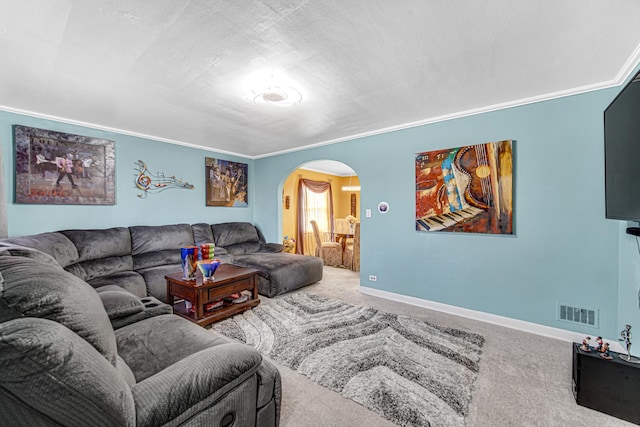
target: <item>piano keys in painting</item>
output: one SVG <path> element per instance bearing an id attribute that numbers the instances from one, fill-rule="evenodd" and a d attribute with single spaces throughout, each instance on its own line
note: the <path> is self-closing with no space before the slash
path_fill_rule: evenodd
<path id="1" fill-rule="evenodd" d="M 416 182 L 416 230 L 421 231 L 443 231 L 500 234 L 512 234 L 513 230 L 512 160 L 513 156 L 511 139 L 503 141 L 425 152 L 416 154 L 415 170 Z"/>

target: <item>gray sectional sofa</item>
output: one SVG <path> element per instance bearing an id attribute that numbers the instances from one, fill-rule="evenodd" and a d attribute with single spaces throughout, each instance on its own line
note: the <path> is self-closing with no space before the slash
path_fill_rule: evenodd
<path id="1" fill-rule="evenodd" d="M 136 296 L 122 287 L 111 284 L 94 288 L 80 278 L 61 268 L 58 263 L 69 248 L 60 247 L 56 258 L 37 250 L 4 242 L 0 247 L 0 424 L 10 426 L 278 426 L 281 394 L 279 371 L 253 348 L 230 340 L 171 313 L 171 308 L 154 298 Z M 82 266 L 87 277 L 93 276 L 89 260 L 73 263 L 76 273 Z M 123 264 L 119 256 L 114 256 L 113 264 Z M 123 281 L 121 274 L 114 277 Z"/>
<path id="2" fill-rule="evenodd" d="M 34 248 L 53 256 L 61 267 L 97 288 L 107 285 L 117 285 L 140 297 L 151 296 L 166 302 L 166 287 L 164 275 L 180 271 L 180 247 L 215 242 L 215 257 L 225 262 L 259 270 L 258 292 L 263 296 L 273 297 L 316 282 L 322 279 L 323 266 L 320 258 L 283 253 L 281 244 L 267 243 L 258 228 L 248 222 L 229 222 L 218 224 L 179 224 L 159 226 L 143 226 L 121 227 L 107 229 L 67 230 L 3 239 L 7 243 Z"/>
<path id="3" fill-rule="evenodd" d="M 316 282 L 322 278 L 322 261 L 318 258 L 283 253 L 281 244 L 268 244 L 258 229 L 249 223 L 211 224 L 122 227 L 90 230 L 69 230 L 5 239 L 0 242 L 0 425 L 94 426 L 160 426 L 197 425 L 278 426 L 281 393 L 279 372 L 254 349 L 237 343 L 175 315 L 167 304 L 165 275 L 180 270 L 180 246 L 216 242 L 216 257 L 226 262 L 259 269 L 259 293 L 271 297 Z"/>

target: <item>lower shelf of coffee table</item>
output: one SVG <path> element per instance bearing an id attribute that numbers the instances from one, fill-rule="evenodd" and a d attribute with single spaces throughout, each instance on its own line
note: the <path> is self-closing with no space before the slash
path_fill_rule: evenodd
<path id="1" fill-rule="evenodd" d="M 196 323 L 201 326 L 204 326 L 217 321 L 222 320 L 243 312 L 256 306 L 260 303 L 260 299 L 249 299 L 243 303 L 225 305 L 209 311 L 205 313 L 204 317 L 196 320 L 195 313 L 187 309 L 184 301 L 180 301 L 173 304 L 174 313 L 191 321 Z"/>

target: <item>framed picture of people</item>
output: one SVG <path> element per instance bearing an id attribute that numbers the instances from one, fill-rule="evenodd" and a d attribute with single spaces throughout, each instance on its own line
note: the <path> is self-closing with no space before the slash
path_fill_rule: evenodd
<path id="1" fill-rule="evenodd" d="M 206 157 L 205 162 L 206 192 L 206 206 L 241 207 L 248 207 L 248 164 Z"/>
<path id="2" fill-rule="evenodd" d="M 15 158 L 15 203 L 22 204 L 104 205 L 115 205 L 115 142 L 110 140 L 77 135 L 18 125 L 13 126 Z"/>

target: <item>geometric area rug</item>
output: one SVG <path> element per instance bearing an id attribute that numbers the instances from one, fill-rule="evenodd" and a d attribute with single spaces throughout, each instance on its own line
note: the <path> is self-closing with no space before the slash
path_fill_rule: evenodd
<path id="1" fill-rule="evenodd" d="M 440 326 L 405 316 L 386 313 L 376 309 L 352 305 L 336 300 L 308 293 L 296 293 L 270 302 L 213 325 L 214 330 L 254 347 L 265 356 L 358 403 L 400 426 L 464 426 L 484 340 L 481 335 Z"/>

